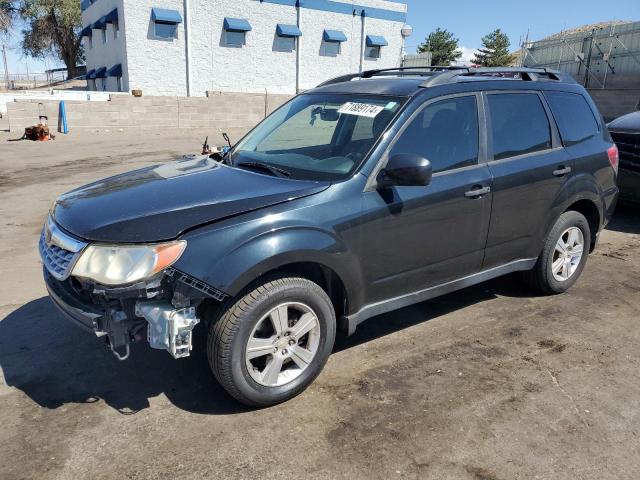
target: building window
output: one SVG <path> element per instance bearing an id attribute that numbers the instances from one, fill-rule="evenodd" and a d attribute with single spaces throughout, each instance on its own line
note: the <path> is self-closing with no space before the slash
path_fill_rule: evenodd
<path id="1" fill-rule="evenodd" d="M 276 36 L 275 51 L 286 52 L 293 52 L 296 48 L 296 37 L 290 37 Z"/>
<path id="2" fill-rule="evenodd" d="M 388 45 L 387 40 L 382 36 L 371 35 L 367 35 L 366 40 L 365 54 L 365 58 L 370 59 L 379 59 L 381 56 L 381 48 Z"/>
<path id="3" fill-rule="evenodd" d="M 119 37 L 119 25 L 116 21 L 114 24 L 113 22 L 113 38 L 116 39 Z"/>
<path id="4" fill-rule="evenodd" d="M 103 44 L 106 44 L 108 41 L 107 29 L 106 26 L 101 30 L 102 40 Z"/>
<path id="5" fill-rule="evenodd" d="M 223 44 L 226 46 L 240 48 L 246 44 L 246 33 L 252 30 L 252 27 L 248 21 L 244 19 L 225 17 L 223 25 Z"/>
<path id="6" fill-rule="evenodd" d="M 121 64 L 118 64 L 113 66 L 106 72 L 106 76 L 115 78 L 116 86 L 116 91 L 122 91 L 122 68 Z"/>
<path id="7" fill-rule="evenodd" d="M 119 10 L 115 9 L 110 12 L 104 17 L 103 18 L 106 26 L 109 22 L 112 26 L 113 30 L 113 38 L 116 39 L 118 38 L 118 11 Z"/>
<path id="8" fill-rule="evenodd" d="M 274 51 L 291 52 L 296 49 L 296 39 L 303 34 L 297 25 L 278 24 L 276 30 L 276 35 L 274 45 Z"/>
<path id="9" fill-rule="evenodd" d="M 337 57 L 341 52 L 341 43 L 339 42 L 327 41 L 323 41 L 321 47 L 321 55 L 329 57 Z"/>
<path id="10" fill-rule="evenodd" d="M 171 10 L 156 8 L 152 8 L 152 20 L 154 24 L 154 37 L 160 39 L 172 39 L 177 38 L 178 24 L 182 23 L 182 18 L 179 12 L 175 10 Z"/>
<path id="11" fill-rule="evenodd" d="M 156 38 L 167 39 L 173 39 L 177 37 L 177 24 L 173 23 L 168 23 L 155 21 L 154 26 L 154 34 Z"/>
<path id="12" fill-rule="evenodd" d="M 225 30 L 224 35 L 224 45 L 231 47 L 243 47 L 246 43 L 246 32 L 242 31 L 233 31 Z"/>
<path id="13" fill-rule="evenodd" d="M 347 41 L 347 37 L 342 31 L 336 30 L 324 30 L 323 35 L 323 41 L 322 41 L 320 54 L 323 56 L 335 57 L 341 54 L 341 43 Z"/>
<path id="14" fill-rule="evenodd" d="M 87 47 L 88 49 L 92 49 L 93 47 L 93 41 L 92 36 L 88 36 L 87 39 Z"/>
<path id="15" fill-rule="evenodd" d="M 365 49 L 365 57 L 369 59 L 379 59 L 381 54 L 381 47 L 379 46 L 367 46 Z"/>

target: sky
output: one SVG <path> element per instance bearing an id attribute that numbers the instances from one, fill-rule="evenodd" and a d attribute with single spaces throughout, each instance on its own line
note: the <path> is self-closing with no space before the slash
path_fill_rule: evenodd
<path id="1" fill-rule="evenodd" d="M 529 32 L 529 40 L 536 40 L 563 30 L 591 23 L 614 20 L 640 20 L 640 0 L 539 0 L 527 1 L 505 0 L 407 0 L 408 8 L 407 23 L 414 27 L 414 33 L 407 41 L 407 53 L 414 53 L 416 48 L 432 30 L 438 27 L 451 31 L 459 38 L 464 60 L 469 60 L 473 55 L 473 51 L 481 46 L 481 37 L 497 28 L 501 28 L 511 39 L 512 49 L 516 50 L 522 38 Z M 41 72 L 48 68 L 55 68 L 61 66 L 61 62 L 51 59 L 44 61 L 23 57 L 19 49 L 19 27 L 7 39 L 9 71 L 13 73 Z M 0 63 L 0 71 L 5 71 Z"/>
<path id="2" fill-rule="evenodd" d="M 565 29 L 573 28 L 587 24 L 613 20 L 640 20 L 640 0 L 538 0 L 528 1 L 506 0 L 405 0 L 408 6 L 407 23 L 414 28 L 413 35 L 406 40 L 406 53 L 415 53 L 416 46 L 421 43 L 429 33 L 438 27 L 449 30 L 458 38 L 463 55 L 462 60 L 469 60 L 472 56 L 473 51 L 481 46 L 481 37 L 499 27 L 510 37 L 512 50 L 516 50 L 520 43 L 520 37 L 524 38 L 528 30 L 530 40 L 537 40 Z"/>

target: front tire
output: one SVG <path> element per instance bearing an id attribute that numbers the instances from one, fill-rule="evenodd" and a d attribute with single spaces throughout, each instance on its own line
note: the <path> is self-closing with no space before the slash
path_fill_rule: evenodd
<path id="1" fill-rule="evenodd" d="M 542 251 L 534 268 L 530 271 L 525 273 L 525 280 L 534 288 L 549 294 L 556 294 L 565 292 L 578 280 L 585 266 L 591 244 L 591 234 L 588 221 L 582 214 L 576 211 L 567 211 L 561 215 L 551 230 L 546 240 Z"/>
<path id="2" fill-rule="evenodd" d="M 285 401 L 299 394 L 319 375 L 331 352 L 335 341 L 336 325 L 335 312 L 330 299 L 321 287 L 307 279 L 286 277 L 271 280 L 251 288 L 239 297 L 230 301 L 217 321 L 211 321 L 207 344 L 207 353 L 211 369 L 219 382 L 231 395 L 244 404 L 252 406 L 267 406 Z"/>

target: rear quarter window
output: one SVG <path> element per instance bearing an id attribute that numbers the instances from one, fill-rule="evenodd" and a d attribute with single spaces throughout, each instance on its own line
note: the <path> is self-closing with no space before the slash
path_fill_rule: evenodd
<path id="1" fill-rule="evenodd" d="M 591 108 L 586 100 L 582 95 L 564 92 L 545 92 L 545 97 L 550 107 L 557 124 L 565 147 L 577 144 L 594 136 L 600 133 L 600 129 L 598 123 Z"/>

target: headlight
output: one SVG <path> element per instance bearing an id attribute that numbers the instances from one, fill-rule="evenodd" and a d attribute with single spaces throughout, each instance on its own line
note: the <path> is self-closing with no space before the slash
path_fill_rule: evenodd
<path id="1" fill-rule="evenodd" d="M 178 260 L 186 247 L 187 242 L 183 240 L 163 244 L 134 246 L 113 246 L 91 245 L 84 250 L 72 271 L 73 276 L 91 279 L 101 284 L 110 286 L 128 284 L 148 278 L 170 266 Z"/>

